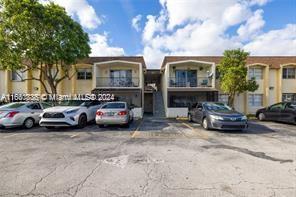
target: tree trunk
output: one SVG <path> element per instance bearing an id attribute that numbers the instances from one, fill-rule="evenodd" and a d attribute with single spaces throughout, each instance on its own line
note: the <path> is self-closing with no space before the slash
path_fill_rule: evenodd
<path id="1" fill-rule="evenodd" d="M 230 95 L 229 93 L 228 104 L 229 106 L 233 108 L 234 108 L 234 101 L 235 93 L 231 93 Z"/>

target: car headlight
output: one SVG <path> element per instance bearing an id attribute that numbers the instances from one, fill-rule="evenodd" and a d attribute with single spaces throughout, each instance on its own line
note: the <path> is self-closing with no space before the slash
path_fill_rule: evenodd
<path id="1" fill-rule="evenodd" d="M 247 120 L 247 116 L 242 116 L 241 120 Z"/>
<path id="2" fill-rule="evenodd" d="M 210 115 L 210 118 L 216 120 L 224 120 L 223 117 L 215 115 Z"/>
<path id="3" fill-rule="evenodd" d="M 79 111 L 79 109 L 76 109 L 72 110 L 66 111 L 66 114 L 70 114 L 75 113 Z"/>

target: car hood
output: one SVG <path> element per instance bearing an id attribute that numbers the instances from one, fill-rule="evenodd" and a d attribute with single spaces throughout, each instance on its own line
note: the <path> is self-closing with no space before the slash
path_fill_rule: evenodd
<path id="1" fill-rule="evenodd" d="M 226 110 L 224 111 L 209 111 L 209 114 L 213 115 L 224 116 L 242 116 L 244 115 L 236 111 L 232 111 Z"/>
<path id="2" fill-rule="evenodd" d="M 75 106 L 56 106 L 54 107 L 48 108 L 43 111 L 46 112 L 64 112 L 72 110 L 81 109 L 81 107 Z"/>

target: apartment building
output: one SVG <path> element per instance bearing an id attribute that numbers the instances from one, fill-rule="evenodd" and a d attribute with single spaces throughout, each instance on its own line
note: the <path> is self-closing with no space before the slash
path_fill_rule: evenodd
<path id="1" fill-rule="evenodd" d="M 219 78 L 216 77 L 216 67 L 221 60 L 222 56 L 168 56 L 164 58 L 161 68 L 162 73 L 162 90 L 165 107 L 166 117 L 187 116 L 188 111 L 188 107 L 197 102 L 206 101 L 215 101 L 228 102 L 228 95 L 224 94 L 219 85 Z M 255 113 L 257 109 L 282 101 L 296 101 L 296 57 L 253 57 L 247 58 L 248 78 L 254 78 L 260 87 L 254 92 L 246 92 L 237 96 L 235 100 L 235 106 L 236 110 L 249 114 Z"/>
<path id="2" fill-rule="evenodd" d="M 160 69 L 155 69 L 147 70 L 145 63 L 144 58 L 140 56 L 122 56 L 118 57 L 91 57 L 80 61 L 76 64 L 77 72 L 70 80 L 66 79 L 58 87 L 57 94 L 78 94 L 101 93 L 115 94 L 115 100 L 125 101 L 134 106 L 134 112 L 136 117 L 142 117 L 144 112 L 148 112 L 158 116 L 173 117 L 186 117 L 188 113 L 188 107 L 197 102 L 206 101 L 216 101 L 227 102 L 229 96 L 221 91 L 216 71 L 217 66 L 221 60 L 222 56 L 166 56 L 164 59 Z M 248 114 L 253 113 L 258 109 L 282 101 L 296 101 L 296 56 L 284 57 L 249 57 L 247 60 L 248 74 L 248 78 L 254 78 L 260 86 L 255 92 L 246 92 L 236 96 L 235 107 L 238 111 Z M 28 75 L 38 76 L 38 71 L 19 73 L 4 70 L 0 70 L 0 95 L 5 94 L 27 93 L 34 94 L 44 94 L 45 91 L 42 85 L 37 81 L 23 81 L 22 78 L 27 78 Z"/>

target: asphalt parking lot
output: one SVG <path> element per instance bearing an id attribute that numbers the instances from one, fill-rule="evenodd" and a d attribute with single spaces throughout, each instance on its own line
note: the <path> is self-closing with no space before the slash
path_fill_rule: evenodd
<path id="1" fill-rule="evenodd" d="M 134 121 L 130 128 L 123 128 L 113 127 L 100 128 L 93 124 L 84 129 L 75 129 L 71 128 L 48 131 L 44 128 L 36 127 L 30 130 L 14 129 L 0 130 L 0 196 L 142 196 L 267 196 L 296 196 L 296 126 L 287 124 L 251 121 L 248 130 L 242 132 L 236 131 L 204 131 L 199 124 L 180 120 L 148 118 Z"/>

